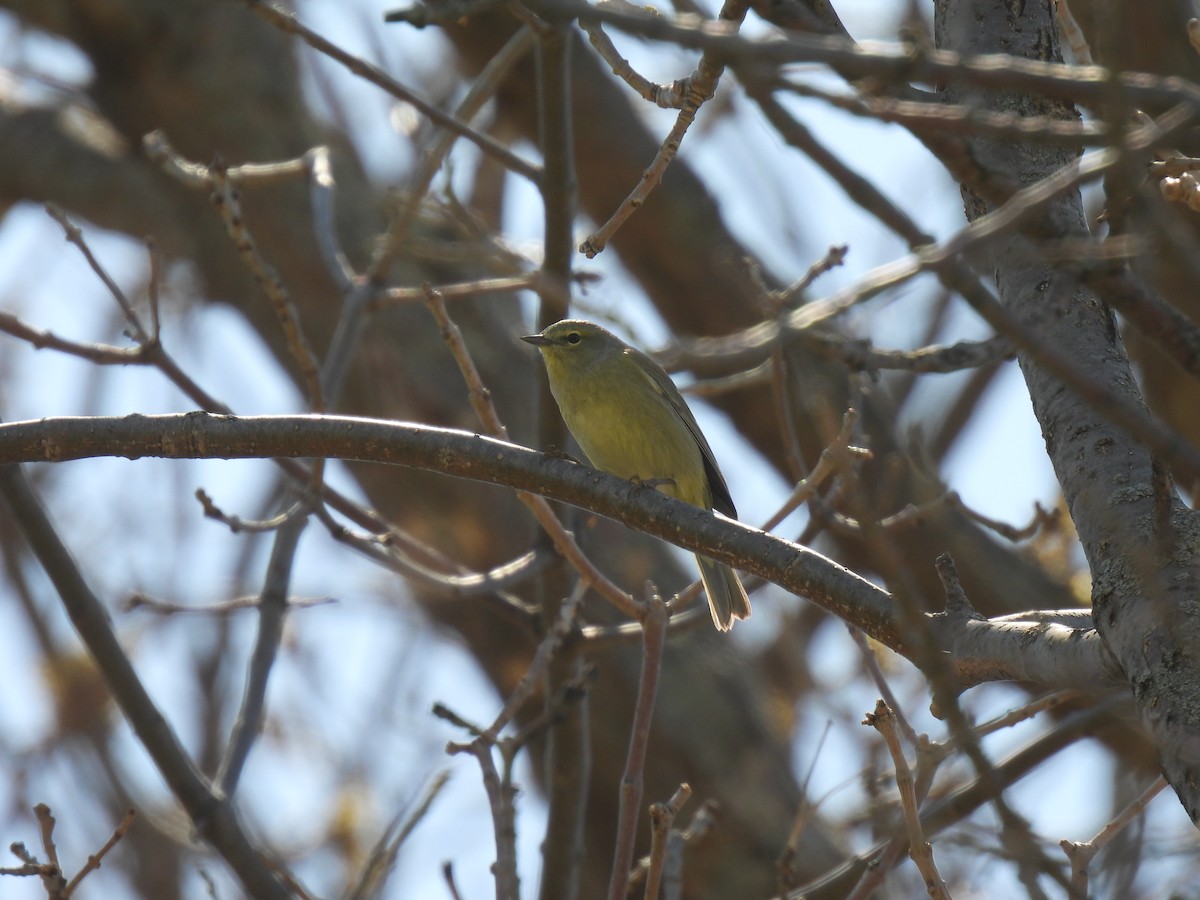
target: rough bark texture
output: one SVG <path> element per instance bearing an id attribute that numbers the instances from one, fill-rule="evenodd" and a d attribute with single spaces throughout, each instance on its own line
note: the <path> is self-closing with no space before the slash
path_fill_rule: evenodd
<path id="1" fill-rule="evenodd" d="M 1091 568 L 1096 626 L 1127 674 L 1143 719 L 1158 747 L 1160 764 L 1194 822 L 1200 809 L 1197 777 L 1200 772 L 1200 645 L 1197 630 L 1195 516 L 1176 500 L 1147 450 L 1081 402 L 1037 362 L 1019 354 L 1020 363 L 1051 458 Z M 1140 396 L 1111 311 L 1069 271 L 1046 261 L 1038 252 L 1038 239 L 1086 236 L 1087 228 L 1079 193 L 1071 192 L 1052 205 L 1030 231 L 994 245 L 992 259 L 1001 299 L 1060 353 L 1097 383 L 1140 403 Z M 1042 60 L 1060 59 L 1052 4 L 1040 1 L 1014 5 L 985 2 L 944 2 L 937 5 L 936 38 L 939 46 L 966 54 L 1007 53 Z M 1063 149 L 977 139 L 973 144 L 974 159 L 984 171 L 999 172 L 1027 185 L 1071 163 L 1075 155 Z M 950 89 L 949 99 L 1024 115 L 1076 116 L 1074 109 L 1051 103 L 1033 103 L 1026 95 L 966 94 Z M 967 216 L 972 220 L 992 209 L 992 205 L 964 187 Z"/>
<path id="2" fill-rule="evenodd" d="M 1097 63 L 1116 70 L 1139 71 L 1181 77 L 1194 82 L 1200 79 L 1200 55 L 1191 47 L 1183 23 L 1196 14 L 1194 5 L 1186 0 L 1164 0 L 1148 5 L 1085 0 L 1070 5 Z M 1200 444 L 1200 422 L 1194 412 L 1200 403 L 1200 382 L 1188 375 L 1135 329 L 1126 329 L 1127 345 L 1139 371 L 1149 405 L 1196 444 Z M 1133 268 L 1152 283 L 1171 304 L 1195 322 L 1200 322 L 1200 298 L 1195 289 L 1194 268 L 1180 255 L 1186 252 L 1179 247 L 1165 246 L 1134 261 Z M 1135 231 L 1155 227 L 1164 213 L 1172 217 L 1174 226 L 1195 240 L 1200 234 L 1200 225 L 1194 216 L 1177 215 L 1175 210 L 1149 208 L 1143 201 L 1125 209 L 1121 225 Z M 1194 130 L 1180 135 L 1176 142 L 1179 150 L 1190 157 L 1200 154 L 1200 143 Z M 1122 195 L 1109 200 L 1124 209 Z M 1197 485 L 1182 485 L 1194 494 Z"/>

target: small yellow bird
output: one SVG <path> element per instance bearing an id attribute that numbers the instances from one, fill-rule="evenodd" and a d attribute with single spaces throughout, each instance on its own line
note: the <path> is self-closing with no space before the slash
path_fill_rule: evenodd
<path id="1" fill-rule="evenodd" d="M 580 320 L 563 320 L 522 339 L 539 348 L 546 367 L 550 388 L 566 424 L 593 466 L 623 478 L 653 483 L 664 493 L 702 508 L 736 518 L 736 510 L 711 449 L 688 406 L 666 372 L 649 357 L 624 343 L 620 338 L 596 324 Z M 744 619 L 751 614 L 748 596 L 736 573 L 728 566 L 698 554 L 696 558 L 716 629 L 728 632 L 734 619 Z"/>

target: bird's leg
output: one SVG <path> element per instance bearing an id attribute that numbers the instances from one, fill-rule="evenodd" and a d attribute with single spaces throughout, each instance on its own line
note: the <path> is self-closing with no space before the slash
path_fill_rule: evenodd
<path id="1" fill-rule="evenodd" d="M 550 458 L 567 460 L 576 464 L 582 464 L 581 460 L 577 459 L 560 448 L 556 445 L 552 444 L 546 447 L 544 451 L 545 456 Z"/>
<path id="2" fill-rule="evenodd" d="M 654 478 L 644 479 L 635 475 L 628 480 L 639 486 L 651 489 L 656 489 L 662 485 L 676 486 L 676 481 L 672 478 Z"/>

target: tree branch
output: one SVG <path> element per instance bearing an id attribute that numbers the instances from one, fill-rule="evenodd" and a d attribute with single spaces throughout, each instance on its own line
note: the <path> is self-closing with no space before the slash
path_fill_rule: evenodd
<path id="1" fill-rule="evenodd" d="M 264 850 L 254 845 L 244 830 L 234 806 L 212 790 L 145 689 L 114 631 L 107 610 L 85 581 L 69 551 L 64 546 L 19 466 L 0 466 L 0 492 L 60 597 L 73 625 L 104 675 L 110 690 L 136 734 L 200 835 L 224 857 L 251 896 L 287 900 L 292 896 L 266 864 Z"/>
<path id="2" fill-rule="evenodd" d="M 66 417 L 0 424 L 0 463 L 73 460 L 97 456 L 192 458 L 324 457 L 402 465 L 533 492 L 588 510 L 761 577 L 813 602 L 915 661 L 896 616 L 891 595 L 812 550 L 571 461 L 551 457 L 517 445 L 469 433 L 409 423 L 315 415 L 246 417 L 188 414 L 110 417 Z M 950 660 L 977 683 L 981 676 L 1071 687 L 1122 683 L 1098 642 L 1058 632 L 1046 626 L 1029 626 L 1022 640 L 1019 625 L 998 626 L 979 618 L 947 633 L 950 620 L 942 620 L 938 639 L 953 645 L 967 629 L 1001 629 L 987 640 L 1001 642 L 1013 656 L 974 670 L 963 660 Z M 1064 656 L 1040 652 L 1048 635 L 1065 641 L 1074 651 Z"/>

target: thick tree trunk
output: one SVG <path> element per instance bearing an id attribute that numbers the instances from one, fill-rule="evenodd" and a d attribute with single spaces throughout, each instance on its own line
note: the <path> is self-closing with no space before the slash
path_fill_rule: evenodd
<path id="1" fill-rule="evenodd" d="M 1200 612 L 1196 598 L 1197 516 L 1184 508 L 1147 449 L 1084 402 L 1029 354 L 1017 354 L 1046 443 L 1092 572 L 1094 617 L 1098 630 L 1127 674 L 1143 721 L 1158 747 L 1160 764 L 1194 822 L 1200 812 Z M 1002 302 L 1040 335 L 1045 344 L 1096 383 L 1140 405 L 1141 398 L 1110 309 L 1068 267 L 1048 261 L 1039 250 L 1039 240 L 1089 237 L 1079 192 L 1073 190 L 1055 201 L 1029 230 L 994 242 L 991 259 Z M 965 0 L 938 3 L 935 22 L 937 46 L 966 54 L 1008 53 L 1033 59 L 1061 61 L 1053 3 L 1036 0 L 1018 6 Z M 979 139 L 971 143 L 974 161 L 989 179 L 1025 186 L 1075 162 L 1074 152 L 1061 148 Z M 976 92 L 950 88 L 946 99 L 1013 114 L 1076 118 L 1073 108 L 1050 101 L 1035 103 L 1026 95 Z M 968 218 L 974 220 L 995 207 L 967 186 L 963 190 Z"/>

